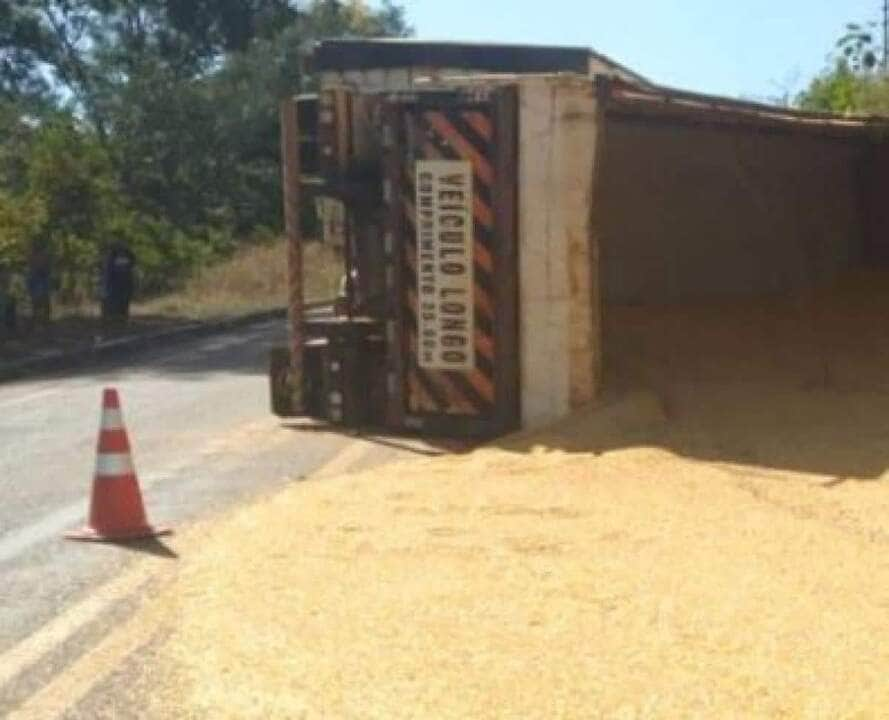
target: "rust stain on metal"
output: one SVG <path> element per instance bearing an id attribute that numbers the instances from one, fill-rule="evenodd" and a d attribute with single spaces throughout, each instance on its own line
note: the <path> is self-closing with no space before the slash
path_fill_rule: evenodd
<path id="1" fill-rule="evenodd" d="M 282 130 L 282 170 L 284 190 L 284 211 L 288 250 L 290 350 L 291 388 L 294 410 L 302 409 L 301 382 L 303 372 L 303 348 L 304 344 L 303 329 L 303 262 L 299 212 L 300 202 L 300 162 L 298 116 L 296 100 L 292 98 L 281 102 L 280 119 Z"/>

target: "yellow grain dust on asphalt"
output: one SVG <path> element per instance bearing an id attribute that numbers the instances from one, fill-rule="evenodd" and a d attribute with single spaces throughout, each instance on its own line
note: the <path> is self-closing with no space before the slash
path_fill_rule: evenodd
<path id="1" fill-rule="evenodd" d="M 404 463 L 351 476 L 305 483 L 233 514 L 189 549 L 177 580 L 157 605 L 170 634 L 158 652 L 157 685 L 147 705 L 157 718 L 470 718 L 885 717 L 889 702 L 889 502 L 883 481 L 823 487 L 830 478 L 802 470 L 783 473 L 737 463 L 709 463 L 675 450 L 688 428 L 666 429 L 658 402 L 639 395 L 613 411 L 584 416 L 542 435 L 523 437 L 467 455 Z M 882 438 L 840 437 L 866 455 L 885 457 Z M 799 412 L 814 411 L 815 395 L 800 399 Z M 885 414 L 887 399 L 871 411 Z"/>

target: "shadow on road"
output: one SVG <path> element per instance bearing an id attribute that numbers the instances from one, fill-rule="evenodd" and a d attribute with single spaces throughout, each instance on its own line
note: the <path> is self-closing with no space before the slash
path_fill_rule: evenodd
<path id="1" fill-rule="evenodd" d="M 178 560 L 179 556 L 176 552 L 161 540 L 157 538 L 125 542 L 114 542 L 110 544 L 125 550 L 171 560 Z"/>
<path id="2" fill-rule="evenodd" d="M 407 435 L 390 435 L 377 428 L 368 427 L 358 430 L 331 425 L 321 421 L 310 419 L 295 419 L 280 423 L 282 428 L 305 433 L 333 434 L 362 440 L 381 447 L 399 452 L 430 458 L 467 453 L 478 447 L 479 443 L 468 440 L 424 437 Z"/>
<path id="3" fill-rule="evenodd" d="M 113 357 L 88 361 L 62 370 L 35 372 L 24 380 L 98 379 L 123 374 L 133 374 L 151 377 L 204 381 L 215 376 L 234 376 L 263 377 L 268 373 L 270 351 L 272 347 L 286 344 L 286 326 L 285 322 L 272 321 L 218 335 L 165 343 L 157 348 L 137 349 L 122 348 Z"/>

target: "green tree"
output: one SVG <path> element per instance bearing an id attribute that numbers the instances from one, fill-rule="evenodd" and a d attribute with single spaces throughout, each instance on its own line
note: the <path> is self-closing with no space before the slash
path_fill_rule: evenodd
<path id="1" fill-rule="evenodd" d="M 82 297 L 89 289 L 99 249 L 106 239 L 105 234 L 110 218 L 122 210 L 119 190 L 114 173 L 106 153 L 94 136 L 78 127 L 74 121 L 62 118 L 49 121 L 36 133 L 27 162 L 28 189 L 20 199 L 23 206 L 41 208 L 40 222 L 29 223 L 27 240 L 29 245 L 39 242 L 47 246 L 54 257 L 61 291 L 66 298 Z"/>
<path id="2" fill-rule="evenodd" d="M 43 21 L 36 2 L 29 0 L 0 0 L 0 98 L 6 101 L 45 96 L 49 90 L 46 79 L 40 71 L 42 63 L 51 63 L 56 59 L 55 46 L 51 36 Z"/>
<path id="3" fill-rule="evenodd" d="M 46 208 L 39 198 L 32 195 L 24 199 L 14 196 L 7 192 L 0 190 L 0 271 L 19 271 L 23 269 L 29 248 L 34 238 L 39 235 L 41 226 L 46 222 Z"/>
<path id="4" fill-rule="evenodd" d="M 833 59 L 831 67 L 813 80 L 807 89 L 798 96 L 797 103 L 802 109 L 846 114 L 857 113 L 889 113 L 889 76 L 886 69 L 881 67 L 877 58 L 878 50 L 871 25 L 847 24 L 846 31 L 836 44 L 838 54 Z"/>
<path id="5" fill-rule="evenodd" d="M 857 111 L 859 104 L 859 94 L 862 80 L 850 67 L 847 61 L 843 58 L 838 60 L 831 71 L 823 73 L 812 81 L 810 85 L 798 98 L 798 103 L 801 108 L 814 111 L 841 113 L 851 113 Z"/>
<path id="6" fill-rule="evenodd" d="M 871 22 L 864 25 L 852 23 L 847 25 L 845 34 L 837 42 L 837 47 L 848 62 L 853 73 L 872 71 L 878 67 L 877 50 L 875 35 L 876 23 Z"/>
<path id="7" fill-rule="evenodd" d="M 125 238 L 139 254 L 143 290 L 164 291 L 193 268 L 227 252 L 251 236 L 281 229 L 278 100 L 310 86 L 310 78 L 303 77 L 299 52 L 306 42 L 323 37 L 404 35 L 410 32 L 401 9 L 387 1 L 375 9 L 359 1 L 315 0 L 304 5 L 285 0 L 0 0 L 0 264 L 19 264 L 30 243 L 47 243 L 53 249 L 65 294 L 72 298 L 88 291 L 100 249 L 110 238 Z"/>

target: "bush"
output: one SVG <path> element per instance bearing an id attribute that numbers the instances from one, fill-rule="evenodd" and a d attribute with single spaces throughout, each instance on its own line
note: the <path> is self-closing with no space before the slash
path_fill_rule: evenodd
<path id="1" fill-rule="evenodd" d="M 77 304 L 96 298 L 102 254 L 111 241 L 124 241 L 136 253 L 138 288 L 142 295 L 154 295 L 174 288 L 197 269 L 231 253 L 237 244 L 224 218 L 216 228 L 205 224 L 185 227 L 131 206 L 111 158 L 92 131 L 67 118 L 54 120 L 41 126 L 34 132 L 24 160 L 25 189 L 18 193 L 0 192 L 0 268 L 19 273 L 25 272 L 28 253 L 36 244 L 46 245 L 52 257 L 58 298 L 63 303 Z"/>

